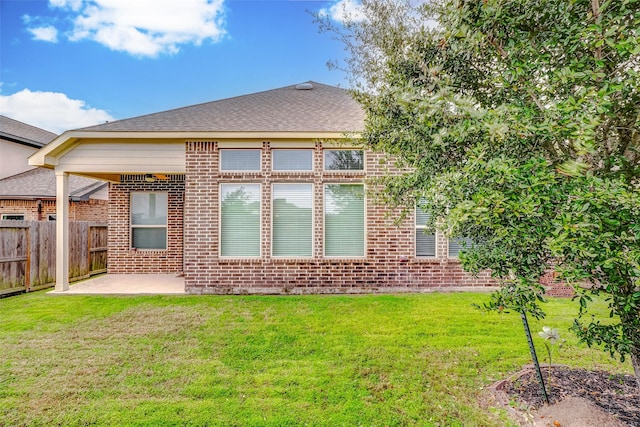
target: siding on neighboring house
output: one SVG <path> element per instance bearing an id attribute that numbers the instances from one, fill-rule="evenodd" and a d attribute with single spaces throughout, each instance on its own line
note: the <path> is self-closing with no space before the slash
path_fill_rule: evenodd
<path id="1" fill-rule="evenodd" d="M 38 150 L 34 147 L 17 144 L 13 142 L 0 139 L 0 179 L 5 178 L 34 168 L 29 166 L 27 162 L 28 157 Z"/>

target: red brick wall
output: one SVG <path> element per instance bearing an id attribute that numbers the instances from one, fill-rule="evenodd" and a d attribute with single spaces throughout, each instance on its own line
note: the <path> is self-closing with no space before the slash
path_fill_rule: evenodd
<path id="1" fill-rule="evenodd" d="M 108 272 L 125 274 L 142 273 L 177 273 L 182 272 L 183 251 L 182 247 L 183 225 L 183 210 L 184 176 L 180 175 L 169 175 L 167 180 L 160 180 L 150 183 L 144 181 L 144 175 L 124 175 L 119 184 L 111 184 L 109 198 L 111 202 L 109 206 L 108 259 Z M 130 193 L 133 191 L 168 192 L 168 244 L 166 250 L 136 250 L 131 248 L 130 239 Z"/>
<path id="2" fill-rule="evenodd" d="M 40 212 L 38 212 L 38 200 L 0 200 L 0 214 L 24 214 L 27 221 L 48 220 L 49 215 L 56 215 L 56 200 L 40 200 Z M 99 200 L 92 199 L 85 201 L 76 201 L 70 202 L 69 209 L 69 217 L 70 221 L 87 221 L 106 222 L 108 217 L 108 202 L 105 200 Z"/>
<path id="3" fill-rule="evenodd" d="M 573 297 L 575 294 L 575 290 L 571 286 L 566 284 L 558 279 L 556 273 L 553 271 L 549 271 L 540 278 L 540 283 L 546 287 L 546 295 L 556 297 Z"/>
<path id="4" fill-rule="evenodd" d="M 447 241 L 440 235 L 438 239 L 438 257 L 429 259 L 414 257 L 415 229 L 412 218 L 405 219 L 400 226 L 394 225 L 394 213 L 372 202 L 369 196 L 366 202 L 366 254 L 364 258 L 336 259 L 323 257 L 323 184 L 328 183 L 365 182 L 365 172 L 323 172 L 322 147 L 317 142 L 314 153 L 314 171 L 308 173 L 271 171 L 271 148 L 268 142 L 263 143 L 262 172 L 242 173 L 219 173 L 218 158 L 218 145 L 214 142 L 188 142 L 186 148 L 186 165 L 184 219 L 185 230 L 184 263 L 186 291 L 194 293 L 343 293 L 412 291 L 459 286 L 495 286 L 487 273 L 475 278 L 463 272 L 457 260 L 447 258 Z M 218 237 L 219 229 L 219 183 L 248 182 L 262 184 L 262 256 L 258 259 L 228 259 L 219 257 Z M 271 202 L 271 183 L 305 182 L 314 184 L 314 256 L 307 259 L 284 259 L 271 257 L 271 228 L 270 224 Z M 388 173 L 380 164 L 376 155 L 368 153 L 366 161 L 367 176 Z"/>
<path id="5" fill-rule="evenodd" d="M 72 202 L 70 206 L 70 220 L 75 221 L 86 221 L 107 222 L 108 216 L 108 200 L 89 199 L 91 200 L 76 202 Z M 53 212 L 55 214 L 55 207 Z"/>

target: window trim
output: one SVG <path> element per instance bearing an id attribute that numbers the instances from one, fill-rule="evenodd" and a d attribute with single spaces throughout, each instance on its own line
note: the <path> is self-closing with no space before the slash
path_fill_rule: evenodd
<path id="1" fill-rule="evenodd" d="M 271 171 L 277 173 L 313 173 L 315 170 L 315 150 L 312 148 L 272 148 L 271 151 Z M 275 153 L 278 152 L 288 152 L 297 151 L 310 152 L 311 156 L 311 169 L 275 169 Z"/>
<path id="2" fill-rule="evenodd" d="M 366 152 L 364 149 L 350 148 L 322 148 L 322 156 L 323 172 L 328 173 L 340 173 L 351 174 L 366 173 Z M 326 169 L 326 157 L 325 153 L 330 151 L 358 151 L 362 152 L 362 169 Z"/>
<path id="3" fill-rule="evenodd" d="M 131 250 L 148 252 L 151 251 L 160 251 L 165 252 L 169 250 L 169 244 L 168 246 L 169 238 L 169 191 L 130 191 L 129 198 L 129 249 Z M 167 194 L 167 213 L 166 224 L 162 226 L 154 224 L 142 225 L 133 225 L 133 211 L 132 206 L 134 194 Z M 159 229 L 163 228 L 166 230 L 165 235 L 165 248 L 139 248 L 133 246 L 133 229 L 135 228 Z"/>
<path id="4" fill-rule="evenodd" d="M 241 173 L 262 172 L 262 148 L 228 148 L 219 148 L 218 153 L 219 164 L 218 166 L 219 172 L 224 173 Z M 258 151 L 258 169 L 224 169 L 222 160 L 223 154 L 221 154 L 226 151 Z"/>
<path id="5" fill-rule="evenodd" d="M 315 199 L 316 201 L 315 192 L 315 185 L 311 182 L 273 182 L 271 185 L 271 210 L 270 227 L 271 225 L 270 234 L 270 252 L 272 257 L 279 260 L 284 259 L 299 259 L 308 260 L 314 257 L 315 240 Z M 311 206 L 311 255 L 274 255 L 274 211 L 275 193 L 274 189 L 276 185 L 303 185 L 310 186 Z"/>
<path id="6" fill-rule="evenodd" d="M 263 207 L 263 187 L 262 183 L 253 181 L 242 181 L 238 182 L 229 181 L 225 182 L 220 182 L 218 186 L 218 258 L 225 260 L 249 259 L 254 260 L 263 258 L 263 230 L 262 230 L 264 214 Z M 222 250 L 223 238 L 222 240 L 223 226 L 223 215 L 222 204 L 223 206 L 222 188 L 226 185 L 234 185 L 238 186 L 249 185 L 258 185 L 258 193 L 260 197 L 259 202 L 259 240 L 259 255 L 243 255 L 239 256 L 235 255 L 223 255 Z"/>
<path id="7" fill-rule="evenodd" d="M 366 184 L 362 182 L 324 182 L 322 190 L 322 223 L 323 227 L 322 232 L 322 245 L 323 251 L 322 255 L 324 259 L 340 260 L 349 259 L 357 259 L 359 260 L 367 258 L 367 249 L 368 245 L 367 236 L 367 221 L 368 217 L 367 212 Z M 327 186 L 330 185 L 357 185 L 362 187 L 363 193 L 363 255 L 353 255 L 337 256 L 327 255 L 326 250 L 327 250 L 326 239 L 327 233 L 326 216 Z"/>

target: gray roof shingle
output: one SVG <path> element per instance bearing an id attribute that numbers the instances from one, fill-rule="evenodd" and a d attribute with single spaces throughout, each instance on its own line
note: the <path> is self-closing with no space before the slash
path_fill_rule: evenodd
<path id="1" fill-rule="evenodd" d="M 263 132 L 357 132 L 363 130 L 365 114 L 361 107 L 345 89 L 313 82 L 308 82 L 303 84 L 290 86 L 166 111 L 107 123 L 81 129 L 85 131 L 149 131 L 164 132 L 178 131 Z M 312 86 L 312 89 L 299 89 L 300 86 L 307 87 Z"/>
<path id="2" fill-rule="evenodd" d="M 56 198 L 56 178 L 54 170 L 42 168 L 36 168 L 0 180 L 0 199 L 25 198 L 29 199 L 42 198 Z M 72 175 L 69 176 L 69 190 L 71 199 L 76 200 L 85 200 L 92 194 L 103 187 L 107 185 L 107 183 L 93 179 Z"/>
<path id="3" fill-rule="evenodd" d="M 38 148 L 42 147 L 53 140 L 57 136 L 56 134 L 34 126 L 0 115 L 0 137 L 20 143 Z"/>

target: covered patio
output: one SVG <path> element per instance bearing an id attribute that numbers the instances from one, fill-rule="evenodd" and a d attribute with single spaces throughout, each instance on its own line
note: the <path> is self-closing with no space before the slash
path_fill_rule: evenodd
<path id="1" fill-rule="evenodd" d="M 168 295 L 185 294 L 185 288 L 184 277 L 174 274 L 106 274 L 74 283 L 69 286 L 67 290 L 60 290 L 56 289 L 48 293 L 51 295 L 159 295 Z"/>

